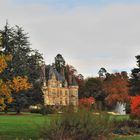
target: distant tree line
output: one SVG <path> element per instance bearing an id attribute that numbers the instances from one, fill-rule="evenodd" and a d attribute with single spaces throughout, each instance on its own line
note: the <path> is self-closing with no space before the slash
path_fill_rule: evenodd
<path id="1" fill-rule="evenodd" d="M 136 55 L 137 63 L 137 68 L 132 69 L 130 76 L 129 77 L 126 71 L 125 71 L 114 73 L 109 73 L 105 68 L 101 68 L 98 73 L 100 75 L 97 77 L 89 77 L 85 79 L 84 80 L 80 86 L 79 92 L 79 96 L 80 98 L 89 97 L 94 97 L 96 101 L 96 108 L 99 109 L 103 110 L 105 109 L 109 110 L 114 108 L 117 102 L 126 103 L 127 103 L 128 106 L 130 106 L 130 97 L 132 96 L 136 96 L 140 95 L 140 55 L 138 55 L 137 57 Z"/>

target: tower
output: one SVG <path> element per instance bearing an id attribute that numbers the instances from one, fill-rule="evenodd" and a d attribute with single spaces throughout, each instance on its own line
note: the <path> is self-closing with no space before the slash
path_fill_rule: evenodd
<path id="1" fill-rule="evenodd" d="M 70 86 L 69 89 L 69 104 L 74 106 L 78 106 L 78 88 L 80 88 L 76 85 L 72 85 L 74 86 Z"/>

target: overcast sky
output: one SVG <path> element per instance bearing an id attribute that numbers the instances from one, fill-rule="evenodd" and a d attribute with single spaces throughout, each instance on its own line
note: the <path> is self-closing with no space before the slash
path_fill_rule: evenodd
<path id="1" fill-rule="evenodd" d="M 7 18 L 10 26 L 18 25 L 23 27 L 25 31 L 29 33 L 30 39 L 31 44 L 33 49 L 37 49 L 43 54 L 46 64 L 52 63 L 54 61 L 54 57 L 59 53 L 63 55 L 67 63 L 72 65 L 81 73 L 85 76 L 96 76 L 100 68 L 104 67 L 110 72 L 120 71 L 124 70 L 130 72 L 130 70 L 136 66 L 136 61 L 135 56 L 140 54 L 140 0 L 0 0 L 0 27 L 3 27 Z"/>

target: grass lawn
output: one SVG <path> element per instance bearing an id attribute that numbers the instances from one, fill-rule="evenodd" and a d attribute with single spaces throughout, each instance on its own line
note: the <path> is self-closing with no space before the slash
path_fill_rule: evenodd
<path id="1" fill-rule="evenodd" d="M 0 140 L 16 140 L 14 139 L 18 138 L 22 139 L 21 138 L 25 140 L 29 140 L 29 138 L 32 138 L 33 140 L 37 140 L 39 136 L 39 131 L 41 126 L 44 122 L 48 120 L 49 122 L 49 117 L 45 117 L 41 115 L 37 114 L 31 115 L 27 114 L 24 116 L 19 116 L 9 115 L 11 116 L 0 115 Z"/>
<path id="2" fill-rule="evenodd" d="M 140 136 L 127 136 L 125 137 L 116 138 L 113 140 L 140 140 Z"/>
<path id="3" fill-rule="evenodd" d="M 111 119 L 124 120 L 125 120 L 129 119 L 129 115 L 110 115 L 111 117 Z"/>
<path id="4" fill-rule="evenodd" d="M 14 139 L 19 138 L 19 140 L 23 139 L 25 140 L 29 140 L 30 137 L 33 140 L 38 140 L 40 134 L 39 134 L 41 126 L 43 125 L 45 121 L 49 121 L 53 116 L 43 116 L 39 114 L 32 114 L 26 113 L 28 114 L 16 116 L 14 115 L 0 115 L 0 140 L 16 140 Z M 132 137 L 126 137 L 116 138 L 113 140 L 140 140 L 140 136 L 136 136 Z M 115 116 L 115 118 L 120 119 L 128 119 L 128 116 Z"/>

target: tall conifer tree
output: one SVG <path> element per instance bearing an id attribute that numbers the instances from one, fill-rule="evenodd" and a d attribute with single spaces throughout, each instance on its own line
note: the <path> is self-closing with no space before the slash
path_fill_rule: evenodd
<path id="1" fill-rule="evenodd" d="M 129 84 L 130 82 L 130 95 L 134 96 L 139 95 L 140 95 L 140 55 L 138 55 L 137 57 L 136 55 L 137 62 L 136 60 L 137 64 L 137 68 L 134 68 L 132 71 L 130 80 Z"/>

